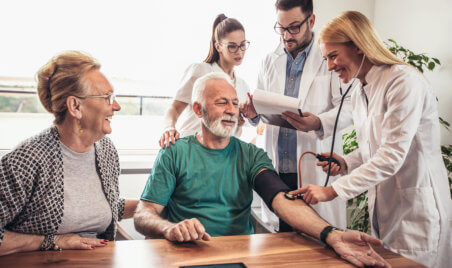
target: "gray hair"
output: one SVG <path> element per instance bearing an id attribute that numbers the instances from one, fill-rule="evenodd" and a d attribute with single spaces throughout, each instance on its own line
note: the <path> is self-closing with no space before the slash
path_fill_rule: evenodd
<path id="1" fill-rule="evenodd" d="M 192 104 L 195 102 L 200 103 L 203 107 L 205 104 L 204 93 L 206 86 L 207 81 L 212 80 L 224 80 L 228 82 L 231 86 L 233 86 L 232 82 L 230 78 L 226 73 L 222 72 L 213 72 L 206 74 L 196 80 L 193 86 L 192 99 Z"/>

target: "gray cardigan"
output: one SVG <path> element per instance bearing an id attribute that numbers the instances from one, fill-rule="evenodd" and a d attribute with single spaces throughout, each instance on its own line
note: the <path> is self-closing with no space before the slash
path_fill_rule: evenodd
<path id="1" fill-rule="evenodd" d="M 9 153 L 2 157 L 0 164 L 0 245 L 2 241 L 5 230 L 21 233 L 44 235 L 49 234 L 56 234 L 61 223 L 64 207 L 64 188 L 63 163 L 57 128 L 53 126 L 39 134 L 26 140 Z M 112 210 L 112 222 L 104 233 L 99 237 L 110 240 L 114 240 L 116 232 L 116 222 L 122 218 L 125 200 L 119 197 L 118 179 L 120 171 L 118 154 L 112 142 L 107 136 L 95 143 L 96 166 L 106 198 Z"/>

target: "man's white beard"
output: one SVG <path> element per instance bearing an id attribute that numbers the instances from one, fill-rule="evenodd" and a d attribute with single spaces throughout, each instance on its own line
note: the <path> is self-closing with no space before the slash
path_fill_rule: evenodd
<path id="1" fill-rule="evenodd" d="M 216 136 L 224 138 L 227 138 L 233 135 L 236 131 L 238 125 L 238 121 L 236 117 L 234 116 L 229 116 L 225 115 L 217 119 L 213 122 L 211 122 L 208 118 L 208 114 L 207 110 L 202 109 L 202 121 L 205 126 L 210 132 Z M 226 120 L 235 122 L 236 123 L 232 126 L 228 126 L 224 127 L 221 122 L 222 120 Z"/>

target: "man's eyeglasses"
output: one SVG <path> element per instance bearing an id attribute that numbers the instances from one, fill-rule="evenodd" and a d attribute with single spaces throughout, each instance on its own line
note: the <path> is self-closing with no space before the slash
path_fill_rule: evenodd
<path id="1" fill-rule="evenodd" d="M 234 43 L 225 44 L 223 43 L 219 43 L 222 45 L 227 46 L 228 51 L 231 53 L 236 53 L 240 47 L 241 52 L 242 51 L 244 51 L 248 49 L 250 44 L 250 42 L 246 40 L 239 45 L 238 45 Z"/>
<path id="2" fill-rule="evenodd" d="M 274 28 L 275 32 L 280 35 L 283 35 L 285 31 L 287 31 L 291 34 L 297 34 L 300 32 L 300 28 L 304 25 L 303 24 L 307 22 L 311 15 L 308 15 L 300 24 L 287 27 L 283 27 L 279 25 L 278 24 L 277 22 L 275 23 Z"/>
<path id="3" fill-rule="evenodd" d="M 96 95 L 77 96 L 74 97 L 82 99 L 93 98 L 101 98 L 108 99 L 110 105 L 112 105 L 114 102 L 116 97 L 115 94 L 111 93 L 110 94 Z"/>

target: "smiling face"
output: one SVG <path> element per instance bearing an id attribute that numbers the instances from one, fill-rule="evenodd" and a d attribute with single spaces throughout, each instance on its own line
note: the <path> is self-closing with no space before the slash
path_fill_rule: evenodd
<path id="1" fill-rule="evenodd" d="M 323 57 L 327 60 L 328 64 L 328 70 L 337 72 L 342 82 L 347 83 L 357 75 L 360 77 L 361 75 L 357 73 L 359 69 L 363 56 L 363 52 L 359 49 L 352 43 L 321 43 L 320 48 L 322 52 Z"/>
<path id="2" fill-rule="evenodd" d="M 218 43 L 214 44 L 223 61 L 229 64 L 236 66 L 240 65 L 242 62 L 246 51 L 243 51 L 239 48 L 236 52 L 233 53 L 229 51 L 228 46 L 233 45 L 239 46 L 243 44 L 246 40 L 244 31 L 240 30 L 236 30 L 225 35 L 225 37 L 220 39 Z"/>
<path id="3" fill-rule="evenodd" d="M 115 111 L 119 111 L 121 108 L 119 104 L 115 100 L 111 106 L 108 99 L 109 98 L 86 98 L 81 101 L 81 109 L 82 117 L 80 121 L 84 132 L 92 136 L 97 140 L 103 138 L 106 134 L 110 134 L 112 131 L 110 121 Z M 86 95 L 101 95 L 113 93 L 113 88 L 103 74 L 98 70 L 90 70 L 84 77 L 84 84 L 86 87 Z"/>
<path id="4" fill-rule="evenodd" d="M 290 33 L 286 30 L 281 36 L 287 51 L 295 56 L 301 51 L 308 46 L 311 41 L 312 37 L 312 28 L 314 25 L 315 19 L 315 15 L 311 13 L 311 16 L 301 25 L 299 29 L 299 33 L 295 34 Z M 309 14 L 303 13 L 300 7 L 295 7 L 286 11 L 282 10 L 277 10 L 277 25 L 284 27 L 288 27 L 300 25 L 308 16 Z"/>
<path id="5" fill-rule="evenodd" d="M 238 103 L 238 98 L 235 90 L 227 81 L 220 79 L 214 79 L 206 82 L 206 87 L 204 93 L 204 103 L 202 109 L 202 121 L 206 128 L 214 135 L 223 138 L 227 138 L 231 136 L 235 133 L 237 127 L 239 110 Z"/>

